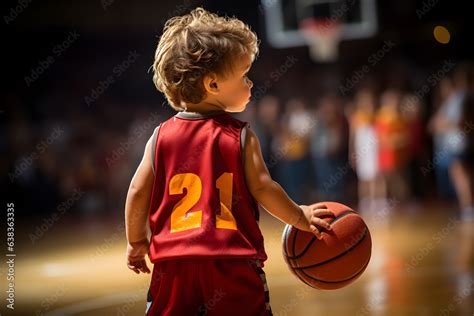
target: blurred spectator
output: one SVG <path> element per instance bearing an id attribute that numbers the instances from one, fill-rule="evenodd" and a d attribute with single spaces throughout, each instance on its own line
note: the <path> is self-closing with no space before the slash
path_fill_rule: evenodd
<path id="1" fill-rule="evenodd" d="M 267 95 L 262 98 L 259 102 L 257 112 L 257 119 L 253 127 L 255 132 L 259 139 L 263 156 L 268 165 L 270 161 L 270 156 L 272 152 L 272 146 L 274 138 L 278 131 L 279 127 L 279 116 L 280 106 L 279 101 L 277 97 L 271 95 Z M 270 168 L 270 172 L 272 172 L 274 168 Z"/>
<path id="2" fill-rule="evenodd" d="M 406 132 L 408 137 L 407 142 L 407 162 L 408 174 L 410 181 L 409 186 L 412 197 L 418 199 L 422 198 L 424 185 L 423 176 L 421 169 L 423 165 L 428 159 L 426 151 L 426 140 L 425 129 L 423 119 L 423 106 L 420 100 L 417 96 L 411 94 L 407 94 L 403 96 L 401 103 L 401 113 L 406 125 Z"/>
<path id="3" fill-rule="evenodd" d="M 469 159 L 468 133 L 470 133 L 464 123 L 467 123 L 465 115 L 470 113 L 462 108 L 466 105 L 466 99 L 468 92 L 468 70 L 464 65 L 460 65 L 456 70 L 453 76 L 451 92 L 435 114 L 431 123 L 433 132 L 439 137 L 437 146 L 441 148 L 441 154 L 446 155 L 446 161 L 450 177 L 455 189 L 463 219 L 471 219 L 473 214 L 472 191 L 469 172 L 467 166 Z"/>
<path id="4" fill-rule="evenodd" d="M 441 118 L 446 110 L 446 106 L 447 102 L 454 93 L 454 89 L 452 79 L 449 77 L 445 77 L 440 82 L 434 96 L 434 106 L 436 110 L 435 114 L 431 118 L 428 124 L 428 128 L 433 137 L 433 156 L 432 160 L 435 172 L 437 189 L 438 193 L 441 198 L 446 199 L 453 197 L 455 195 L 448 172 L 450 160 L 446 147 L 447 137 L 440 123 Z"/>
<path id="5" fill-rule="evenodd" d="M 278 141 L 274 150 L 276 157 L 281 153 L 283 159 L 280 165 L 279 170 L 280 177 L 283 186 L 288 193 L 290 197 L 299 203 L 308 203 L 308 201 L 303 202 L 304 192 L 306 189 L 307 171 L 309 167 L 309 136 L 312 124 L 312 119 L 303 102 L 298 99 L 292 99 L 287 102 L 285 111 L 282 118 L 282 124 L 281 131 L 278 136 Z"/>
<path id="6" fill-rule="evenodd" d="M 469 76 L 467 94 L 463 106 L 462 127 L 463 125 L 467 134 L 467 148 L 465 152 L 465 156 L 463 161 L 463 165 L 466 171 L 469 176 L 469 181 L 471 193 L 471 205 L 463 209 L 463 215 L 466 220 L 472 220 L 474 217 L 474 212 L 472 202 L 472 197 L 474 193 L 474 136 L 472 135 L 474 132 L 474 68 L 472 64 L 468 74 Z"/>
<path id="7" fill-rule="evenodd" d="M 349 159 L 352 166 L 356 172 L 358 180 L 358 187 L 359 209 L 372 211 L 377 191 L 376 180 L 378 169 L 378 147 L 374 124 L 376 105 L 376 100 L 373 91 L 365 89 L 357 92 L 355 96 L 354 105 L 354 111 L 350 117 L 350 132 L 349 155 Z"/>
<path id="8" fill-rule="evenodd" d="M 319 103 L 316 114 L 317 122 L 311 136 L 311 153 L 316 182 L 317 194 L 318 200 L 330 200 L 341 201 L 345 196 L 346 178 L 349 168 L 346 157 L 348 138 L 347 122 L 343 114 L 341 101 L 337 96 L 329 95 L 322 98 Z"/>
<path id="9" fill-rule="evenodd" d="M 380 107 L 377 113 L 375 121 L 376 134 L 379 141 L 378 159 L 380 186 L 383 198 L 393 197 L 399 200 L 405 199 L 407 195 L 406 185 L 403 173 L 404 165 L 406 158 L 407 135 L 405 123 L 399 112 L 400 100 L 401 97 L 399 92 L 395 90 L 387 90 L 381 96 L 380 103 Z"/>

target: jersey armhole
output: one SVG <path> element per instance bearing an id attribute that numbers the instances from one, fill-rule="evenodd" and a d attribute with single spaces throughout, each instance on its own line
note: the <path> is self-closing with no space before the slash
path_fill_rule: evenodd
<path id="1" fill-rule="evenodd" d="M 151 160 L 152 166 L 153 174 L 155 174 L 155 157 L 156 145 L 159 129 L 161 125 L 160 123 L 155 129 L 153 133 L 152 140 L 151 156 Z"/>
<path id="2" fill-rule="evenodd" d="M 246 145 L 246 139 L 247 131 L 249 127 L 249 126 L 248 122 L 241 130 L 240 139 L 240 145 L 242 160 L 242 165 L 245 171 L 245 161 L 246 151 L 245 153 Z"/>

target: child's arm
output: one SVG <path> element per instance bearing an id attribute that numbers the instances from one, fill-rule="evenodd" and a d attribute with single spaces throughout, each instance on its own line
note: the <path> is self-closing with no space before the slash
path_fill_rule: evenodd
<path id="1" fill-rule="evenodd" d="M 146 144 L 144 155 L 140 164 L 137 169 L 135 174 L 132 179 L 127 195 L 125 209 L 126 234 L 128 243 L 127 250 L 127 266 L 132 270 L 138 274 L 139 272 L 148 273 L 150 272 L 145 260 L 145 256 L 149 250 L 149 243 L 147 235 L 147 219 L 154 176 L 151 163 L 151 150 L 152 136 Z"/>
<path id="2" fill-rule="evenodd" d="M 299 206 L 293 201 L 288 196 L 279 184 L 272 180 L 262 156 L 259 142 L 257 137 L 251 129 L 247 129 L 247 137 L 245 149 L 245 173 L 247 185 L 253 197 L 270 213 L 284 222 L 294 226 L 299 229 L 312 232 L 320 239 L 320 230 L 315 226 L 319 226 L 329 230 L 331 228 L 329 224 L 318 216 L 334 214 L 322 204 L 317 204 L 312 207 L 303 205 Z"/>

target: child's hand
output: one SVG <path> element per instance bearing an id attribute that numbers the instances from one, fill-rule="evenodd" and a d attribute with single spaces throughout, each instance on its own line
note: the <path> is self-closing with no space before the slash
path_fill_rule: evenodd
<path id="1" fill-rule="evenodd" d="M 322 239 L 321 231 L 322 229 L 331 230 L 331 227 L 329 223 L 319 217 L 326 215 L 330 215 L 334 216 L 334 213 L 332 211 L 328 210 L 326 205 L 322 203 L 317 203 L 310 206 L 300 205 L 300 207 L 303 211 L 304 216 L 306 219 L 306 223 L 301 223 L 300 227 L 296 226 L 295 227 L 302 230 L 314 233 L 318 239 Z M 303 222 L 302 220 L 298 222 Z"/>
<path id="2" fill-rule="evenodd" d="M 128 243 L 127 250 L 127 264 L 128 268 L 132 270 L 139 275 L 140 272 L 145 273 L 150 273 L 150 271 L 146 264 L 145 257 L 149 252 L 149 243 L 148 239 L 144 239 L 137 242 Z"/>

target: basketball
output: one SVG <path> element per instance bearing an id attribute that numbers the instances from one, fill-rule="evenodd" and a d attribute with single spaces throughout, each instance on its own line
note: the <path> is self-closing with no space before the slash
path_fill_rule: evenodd
<path id="1" fill-rule="evenodd" d="M 310 232 L 302 231 L 290 225 L 286 225 L 282 238 L 284 258 L 290 270 L 302 281 L 313 288 L 325 290 L 339 289 L 350 284 L 360 277 L 369 263 L 371 255 L 371 237 L 367 226 L 359 214 L 348 206 L 335 202 L 323 202 L 336 216 L 326 216 L 322 218 L 331 224 L 332 230 L 325 230 L 320 227 L 323 238 L 319 241 L 316 236 Z"/>

